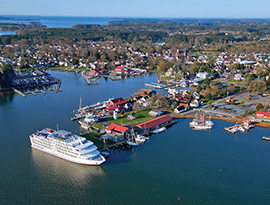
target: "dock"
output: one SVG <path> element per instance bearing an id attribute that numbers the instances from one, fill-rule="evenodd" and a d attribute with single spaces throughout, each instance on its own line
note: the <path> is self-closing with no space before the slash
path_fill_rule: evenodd
<path id="1" fill-rule="evenodd" d="M 157 83 L 145 83 L 146 88 L 147 87 L 150 87 L 158 89 L 164 89 L 166 86 L 167 88 L 167 86 Z"/>
<path id="2" fill-rule="evenodd" d="M 18 94 L 24 97 L 26 97 L 26 95 L 20 91 L 14 88 L 12 88 L 13 91 Z"/>
<path id="3" fill-rule="evenodd" d="M 228 127 L 225 127 L 224 130 L 234 134 L 239 131 L 244 132 L 249 130 L 250 129 L 255 127 L 255 125 L 248 125 L 240 124 L 236 124 L 236 125 Z"/>
<path id="4" fill-rule="evenodd" d="M 90 78 L 86 77 L 86 72 L 84 71 L 82 72 L 81 73 L 81 74 L 84 79 L 87 83 L 89 85 L 95 85 L 99 84 L 98 77 L 88 77 Z"/>

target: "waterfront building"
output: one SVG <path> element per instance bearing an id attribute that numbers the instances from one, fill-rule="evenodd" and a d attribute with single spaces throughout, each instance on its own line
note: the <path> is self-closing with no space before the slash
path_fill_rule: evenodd
<path id="1" fill-rule="evenodd" d="M 257 111 L 255 115 L 256 117 L 256 118 L 260 119 L 264 121 L 270 121 L 270 113 L 268 112 L 261 112 Z"/>
<path id="2" fill-rule="evenodd" d="M 125 140 L 129 137 L 131 133 L 131 129 L 128 127 L 123 126 L 113 123 L 111 124 L 105 129 L 107 134 L 111 135 L 109 139 L 114 142 L 119 142 Z"/>
<path id="3" fill-rule="evenodd" d="M 148 134 L 152 131 L 159 128 L 167 126 L 173 123 L 173 118 L 167 115 L 165 115 L 145 122 L 141 123 L 135 126 L 138 128 L 138 132 L 142 134 Z"/>

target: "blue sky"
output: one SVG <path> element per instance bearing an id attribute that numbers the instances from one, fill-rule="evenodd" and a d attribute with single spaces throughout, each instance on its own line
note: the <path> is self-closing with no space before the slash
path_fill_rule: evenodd
<path id="1" fill-rule="evenodd" d="M 93 16 L 116 17 L 192 17 L 196 18 L 200 17 L 205 18 L 270 18 L 270 0 L 200 0 L 45 0 L 0 0 L 0 15 L 31 15 L 54 16 Z"/>

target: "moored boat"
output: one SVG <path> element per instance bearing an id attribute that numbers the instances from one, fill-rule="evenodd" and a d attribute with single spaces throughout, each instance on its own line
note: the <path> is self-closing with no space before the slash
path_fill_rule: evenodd
<path id="1" fill-rule="evenodd" d="M 33 134 L 29 136 L 31 143 L 31 147 L 44 152 L 52 155 L 66 160 L 74 163 L 88 165 L 100 165 L 106 161 L 104 157 L 100 153 L 97 149 L 93 142 L 83 137 L 81 137 L 64 130 L 54 131 L 56 130 L 46 128 Z"/>
<path id="2" fill-rule="evenodd" d="M 166 130 L 166 127 L 163 127 L 156 129 L 150 132 L 154 134 L 162 132 Z"/>

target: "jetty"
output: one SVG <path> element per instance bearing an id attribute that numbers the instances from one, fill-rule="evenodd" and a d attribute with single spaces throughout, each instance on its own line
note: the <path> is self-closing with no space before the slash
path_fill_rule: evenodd
<path id="1" fill-rule="evenodd" d="M 244 132 L 249 130 L 250 129 L 255 127 L 255 125 L 238 124 L 236 124 L 236 125 L 228 127 L 226 127 L 223 129 L 229 132 L 234 134 L 239 131 Z"/>
<path id="2" fill-rule="evenodd" d="M 24 97 L 26 97 L 26 95 L 20 91 L 14 88 L 12 88 L 13 91 L 18 94 Z"/>
<path id="3" fill-rule="evenodd" d="M 81 74 L 84 79 L 87 83 L 89 85 L 95 85 L 99 84 L 98 77 L 92 77 L 87 75 L 85 71 L 81 72 Z"/>
<path id="4" fill-rule="evenodd" d="M 152 83 L 145 83 L 146 88 L 147 87 L 150 87 L 158 89 L 166 89 L 164 88 L 169 87 L 167 86 L 159 83 L 155 83 L 151 82 Z"/>

